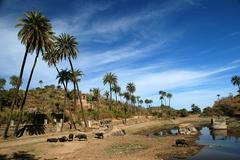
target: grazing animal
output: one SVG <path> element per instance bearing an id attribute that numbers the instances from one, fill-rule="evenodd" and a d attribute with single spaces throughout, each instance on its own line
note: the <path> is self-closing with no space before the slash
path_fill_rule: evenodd
<path id="1" fill-rule="evenodd" d="M 47 142 L 58 142 L 58 138 L 49 138 L 48 137 Z"/>
<path id="2" fill-rule="evenodd" d="M 181 139 L 177 139 L 176 142 L 176 146 L 180 146 L 178 145 L 185 146 L 189 146 L 187 142 L 185 141 L 187 140 Z"/>
<path id="3" fill-rule="evenodd" d="M 66 136 L 62 136 L 64 137 L 59 138 L 59 142 L 64 142 L 68 141 L 68 138 Z"/>
<path id="4" fill-rule="evenodd" d="M 105 138 L 104 137 L 103 133 L 97 132 L 99 133 L 95 133 L 95 138 L 101 139 Z"/>
<path id="5" fill-rule="evenodd" d="M 74 134 L 73 136 L 72 132 L 70 135 L 69 133 L 68 140 L 69 141 L 73 141 Z"/>
<path id="6" fill-rule="evenodd" d="M 77 138 L 81 141 L 82 140 L 87 140 L 87 136 L 88 135 L 84 134 L 78 133 L 80 134 L 75 135 L 75 138 Z"/>

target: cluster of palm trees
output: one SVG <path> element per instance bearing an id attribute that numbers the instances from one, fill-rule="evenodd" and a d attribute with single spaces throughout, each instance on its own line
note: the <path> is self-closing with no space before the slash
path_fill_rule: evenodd
<path id="1" fill-rule="evenodd" d="M 104 85 L 109 85 L 109 91 L 105 91 L 104 95 L 109 101 L 109 108 L 111 111 L 113 102 L 112 97 L 113 91 L 115 95 L 115 101 L 118 102 L 118 99 L 116 98 L 120 97 L 120 102 L 122 97 L 125 99 L 125 103 L 124 108 L 125 116 L 126 118 L 126 113 L 128 109 L 127 106 L 131 105 L 132 107 L 129 108 L 131 115 L 133 112 L 134 108 L 138 108 L 143 104 L 143 100 L 140 99 L 140 96 L 135 96 L 134 94 L 136 90 L 136 85 L 132 82 L 127 83 L 125 92 L 122 92 L 122 90 L 120 86 L 118 84 L 118 78 L 114 73 L 110 72 L 108 74 L 107 72 L 103 78 L 103 81 Z M 126 123 L 126 119 L 125 117 L 125 121 Z M 136 106 L 137 103 L 137 107 Z"/>
<path id="2" fill-rule="evenodd" d="M 159 98 L 161 102 L 161 106 L 165 105 L 166 107 L 167 105 L 167 98 L 168 100 L 168 105 L 170 108 L 171 102 L 172 94 L 168 92 L 160 90 L 159 93 L 160 97 Z M 164 105 L 163 103 L 164 101 Z"/>
<path id="3" fill-rule="evenodd" d="M 81 71 L 74 69 L 72 62 L 72 59 L 76 59 L 78 54 L 78 43 L 75 37 L 68 34 L 64 33 L 59 36 L 55 36 L 50 22 L 47 17 L 40 12 L 31 11 L 25 13 L 23 18 L 19 19 L 20 23 L 15 26 L 20 27 L 20 31 L 18 33 L 18 37 L 21 42 L 26 48 L 19 76 L 19 82 L 22 82 L 23 73 L 27 58 L 28 54 L 35 54 L 35 59 L 28 79 L 27 84 L 23 98 L 19 110 L 19 114 L 15 130 L 15 134 L 17 133 L 19 126 L 21 122 L 22 116 L 23 111 L 27 97 L 29 88 L 32 78 L 39 56 L 42 56 L 49 66 L 53 66 L 57 69 L 58 75 L 59 83 L 62 84 L 67 95 L 68 90 L 67 89 L 68 82 L 71 81 L 74 86 L 74 109 L 76 109 L 77 99 L 79 99 L 82 112 L 82 117 L 86 126 L 87 126 L 86 121 L 84 116 L 84 112 L 81 99 L 81 94 L 78 83 L 83 75 Z M 7 137 L 11 119 L 12 119 L 12 115 L 16 102 L 16 98 L 20 89 L 21 83 L 18 83 L 15 92 L 10 114 L 4 134 L 4 138 Z M 66 69 L 60 71 L 57 66 L 57 63 L 63 60 L 68 60 L 70 65 L 71 70 Z M 71 110 L 68 111 L 71 112 Z"/>

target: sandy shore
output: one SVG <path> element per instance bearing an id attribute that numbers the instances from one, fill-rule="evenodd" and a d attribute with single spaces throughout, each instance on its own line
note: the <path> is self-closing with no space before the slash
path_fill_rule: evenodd
<path id="1" fill-rule="evenodd" d="M 28 136 L 14 140 L 0 141 L 0 159 L 3 159 L 7 157 L 27 157 L 30 159 L 67 159 L 96 160 L 94 159 L 103 160 L 141 160 L 162 159 L 166 159 L 170 157 L 185 157 L 191 154 L 197 153 L 201 147 L 195 143 L 197 136 L 170 136 L 154 138 L 148 137 L 146 135 L 137 133 L 144 133 L 145 131 L 168 126 L 169 125 L 176 125 L 180 123 L 191 122 L 200 123 L 205 122 L 209 122 L 209 119 L 205 118 L 201 118 L 194 116 L 196 117 L 179 118 L 175 120 L 155 120 L 134 124 L 130 124 L 126 126 L 122 125 L 122 124 L 115 126 L 126 130 L 127 135 L 123 136 L 110 136 L 110 135 L 103 139 L 95 139 L 90 131 L 87 133 L 89 137 L 87 141 L 77 141 L 75 140 L 71 142 L 61 143 L 47 143 L 46 139 L 50 137 L 57 137 L 61 135 L 67 135 L 71 132 L 55 133 L 39 136 Z M 181 138 L 185 138 L 190 143 L 190 147 L 178 147 L 174 146 L 175 140 Z"/>

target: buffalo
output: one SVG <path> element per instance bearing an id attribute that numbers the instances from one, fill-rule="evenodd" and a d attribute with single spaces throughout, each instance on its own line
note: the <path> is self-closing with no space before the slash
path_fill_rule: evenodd
<path id="1" fill-rule="evenodd" d="M 82 140 L 87 140 L 87 136 L 88 135 L 84 134 L 78 133 L 80 134 L 75 135 L 75 138 L 77 138 L 81 141 Z"/>
<path id="2" fill-rule="evenodd" d="M 187 142 L 185 141 L 187 140 L 181 139 L 177 139 L 176 142 L 176 146 L 180 146 L 178 145 L 185 146 L 189 146 Z"/>

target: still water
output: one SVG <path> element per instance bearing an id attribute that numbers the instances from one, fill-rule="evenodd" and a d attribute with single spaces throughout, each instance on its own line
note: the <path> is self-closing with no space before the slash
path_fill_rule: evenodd
<path id="1" fill-rule="evenodd" d="M 188 158 L 188 160 L 240 160 L 240 142 L 239 138 L 240 136 L 239 134 L 233 134 L 229 131 L 225 130 L 219 130 L 211 131 L 208 127 L 204 127 L 200 129 L 201 134 L 198 141 L 196 141 L 200 144 L 206 145 L 199 153 L 193 156 Z"/>
<path id="2" fill-rule="evenodd" d="M 231 130 L 212 130 L 207 127 L 202 127 L 197 129 L 202 133 L 197 141 L 198 144 L 204 145 L 204 147 L 195 155 L 187 158 L 187 160 L 240 160 L 240 134 L 239 129 Z M 155 131 L 148 134 L 148 136 L 152 137 L 163 136 L 173 136 L 177 135 L 178 131 L 179 130 L 175 127 L 171 128 L 173 129 L 168 129 Z M 172 160 L 180 160 L 177 158 L 172 158 Z"/>

